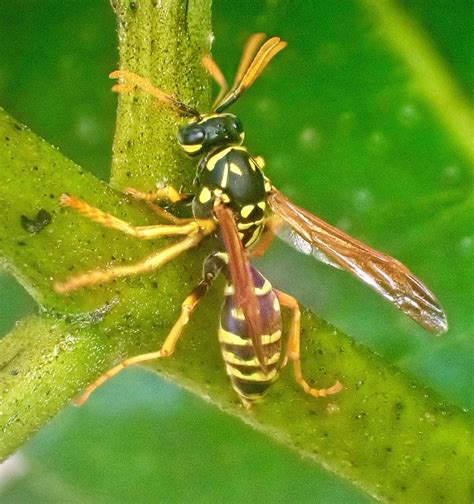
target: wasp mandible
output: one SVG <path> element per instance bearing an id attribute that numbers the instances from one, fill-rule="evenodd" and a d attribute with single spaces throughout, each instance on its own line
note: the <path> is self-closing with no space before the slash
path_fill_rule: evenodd
<path id="1" fill-rule="evenodd" d="M 154 271 L 184 252 L 195 247 L 206 237 L 212 235 L 218 238 L 219 248 L 204 260 L 202 280 L 183 302 L 180 315 L 159 351 L 136 356 L 125 360 L 97 379 L 76 402 L 80 404 L 102 383 L 130 365 L 169 356 L 174 352 L 177 342 L 195 307 L 221 272 L 227 278 L 218 334 L 225 366 L 233 387 L 246 408 L 262 397 L 287 361 L 292 361 L 295 379 L 304 391 L 315 397 L 322 397 L 339 392 L 343 388 L 339 381 L 329 388 L 313 389 L 303 377 L 300 360 L 300 310 L 295 298 L 274 288 L 266 278 L 249 263 L 249 256 L 262 254 L 275 234 L 304 253 L 310 254 L 332 266 L 349 271 L 428 331 L 441 333 L 447 330 L 447 319 L 436 297 L 400 262 L 371 248 L 330 225 L 290 201 L 274 187 L 264 173 L 258 158 L 253 157 L 243 145 L 244 131 L 240 118 L 225 111 L 252 85 L 275 55 L 288 45 L 277 36 L 267 38 L 262 32 L 251 36 L 246 43 L 233 85 L 229 88 L 218 66 L 210 56 L 203 57 L 203 65 L 221 88 L 210 113 L 203 114 L 173 96 L 154 87 L 148 80 L 125 70 L 114 71 L 110 76 L 119 80 L 113 89 L 118 92 L 128 92 L 138 88 L 167 104 L 188 121 L 177 130 L 177 141 L 185 154 L 199 159 L 195 180 L 196 191 L 192 196 L 192 219 L 180 219 L 163 210 L 160 214 L 171 223 L 148 226 L 133 226 L 80 200 L 68 195 L 61 195 L 61 203 L 76 210 L 88 218 L 102 225 L 142 239 L 151 239 L 164 236 L 184 236 L 182 240 L 155 253 L 138 263 L 87 272 L 56 283 L 54 287 L 57 292 L 66 293 L 81 287 L 107 282 L 119 277 Z M 174 203 L 190 197 L 166 185 L 149 194 L 126 187 L 124 192 L 134 198 L 148 202 L 163 201 Z M 292 319 L 285 353 L 281 349 L 281 305 L 292 310 Z"/>

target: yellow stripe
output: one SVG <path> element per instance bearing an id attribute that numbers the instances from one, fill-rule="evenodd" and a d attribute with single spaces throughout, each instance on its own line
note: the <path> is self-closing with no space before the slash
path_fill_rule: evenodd
<path id="1" fill-rule="evenodd" d="M 231 314 L 234 319 L 241 320 L 245 320 L 245 317 L 243 312 L 241 308 L 232 308 L 231 310 Z"/>
<path id="2" fill-rule="evenodd" d="M 274 311 L 276 312 L 280 312 L 280 305 L 277 297 L 275 295 L 273 306 Z"/>
<path id="3" fill-rule="evenodd" d="M 253 359 L 246 360 L 234 354 L 234 353 L 222 350 L 223 359 L 226 363 L 244 366 L 260 366 L 260 363 L 256 357 L 252 358 Z M 280 358 L 280 351 L 273 354 L 270 358 L 265 358 L 265 364 L 269 365 L 278 362 Z"/>
<path id="4" fill-rule="evenodd" d="M 220 259 L 226 264 L 228 264 L 229 261 L 228 254 L 224 252 L 219 252 L 215 254 L 216 257 Z"/>
<path id="5" fill-rule="evenodd" d="M 262 231 L 262 227 L 260 226 L 256 228 L 252 236 L 246 243 L 246 247 L 248 247 L 258 240 Z"/>
<path id="6" fill-rule="evenodd" d="M 278 372 L 276 368 L 265 374 L 263 371 L 257 371 L 253 373 L 247 375 L 242 373 L 231 365 L 226 365 L 227 374 L 234 377 L 239 378 L 246 381 L 267 381 L 271 380 L 277 376 Z"/>
<path id="7" fill-rule="evenodd" d="M 242 146 L 233 146 L 228 149 L 240 150 L 238 151 L 248 152 L 246 147 Z"/>
<path id="8" fill-rule="evenodd" d="M 263 335 L 260 337 L 262 345 L 266 345 L 267 344 L 276 342 L 280 340 L 281 336 L 281 330 L 276 331 L 270 335 Z"/>
<path id="9" fill-rule="evenodd" d="M 219 342 L 222 343 L 241 346 L 252 346 L 252 341 L 246 338 L 242 338 L 226 330 L 220 324 L 219 331 Z M 260 336 L 260 338 L 262 345 L 265 345 L 279 341 L 281 337 L 281 330 L 278 330 L 270 335 L 264 335 Z"/>
<path id="10" fill-rule="evenodd" d="M 203 187 L 200 193 L 198 198 L 199 202 L 204 204 L 210 201 L 210 200 L 212 196 L 211 192 L 208 187 Z"/>
<path id="11" fill-rule="evenodd" d="M 228 283 L 225 287 L 224 291 L 224 295 L 227 296 L 234 295 L 235 293 L 235 289 L 233 285 L 229 284 Z"/>
<path id="12" fill-rule="evenodd" d="M 231 148 L 227 148 L 222 151 L 217 152 L 216 154 L 210 157 L 206 164 L 206 166 L 207 170 L 211 171 L 214 169 L 217 162 L 227 155 Z"/>
<path id="13" fill-rule="evenodd" d="M 255 287 L 255 294 L 258 296 L 262 296 L 267 294 L 271 292 L 272 288 L 272 286 L 268 280 L 266 278 L 265 281 L 262 287 L 259 288 Z"/>
<path id="14" fill-rule="evenodd" d="M 209 119 L 214 118 L 218 118 L 222 116 L 222 114 L 216 113 L 214 114 L 208 114 L 204 115 L 203 119 L 196 123 L 198 124 L 202 124 L 208 121 Z"/>
<path id="15" fill-rule="evenodd" d="M 253 171 L 257 171 L 256 170 L 261 168 L 259 166 L 253 158 L 250 158 L 250 165 Z"/>
<path id="16" fill-rule="evenodd" d="M 233 150 L 237 150 L 247 152 L 246 148 L 242 146 L 233 146 L 226 148 L 223 150 L 218 152 L 214 155 L 210 157 L 211 158 L 207 161 L 206 166 L 207 170 L 212 171 L 215 167 L 216 163 L 224 157 L 231 151 Z"/>
<path id="17" fill-rule="evenodd" d="M 223 175 L 222 178 L 221 183 L 221 187 L 224 188 L 227 186 L 227 183 L 229 171 L 229 165 L 227 162 L 224 167 Z"/>
<path id="18" fill-rule="evenodd" d="M 224 157 L 232 150 L 238 150 L 242 151 L 247 152 L 247 148 L 240 146 L 233 146 L 226 148 L 223 150 L 218 152 L 214 155 L 210 157 L 206 164 L 206 166 L 207 170 L 212 171 L 215 167 L 216 163 Z"/>
<path id="19" fill-rule="evenodd" d="M 202 144 L 189 145 L 181 144 L 182 149 L 186 152 L 189 153 L 194 153 L 198 151 L 202 148 Z"/>
<path id="20" fill-rule="evenodd" d="M 264 219 L 263 218 L 258 220 L 246 223 L 239 223 L 238 225 L 238 229 L 243 230 L 245 230 L 250 228 L 253 226 L 258 226 L 263 223 Z"/>
<path id="21" fill-rule="evenodd" d="M 228 331 L 224 329 L 220 325 L 219 332 L 219 342 L 222 343 L 241 346 L 252 346 L 252 343 L 250 339 L 245 339 Z"/>
<path id="22" fill-rule="evenodd" d="M 233 163 L 230 163 L 230 170 L 231 172 L 240 176 L 242 176 L 242 172 L 240 168 L 237 164 Z"/>
<path id="23" fill-rule="evenodd" d="M 247 218 L 255 208 L 255 205 L 251 204 L 247 205 L 245 205 L 240 211 L 241 216 L 245 218 Z"/>

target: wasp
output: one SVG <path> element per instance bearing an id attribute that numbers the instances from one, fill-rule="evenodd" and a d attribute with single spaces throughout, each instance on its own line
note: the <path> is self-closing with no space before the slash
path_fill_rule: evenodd
<path id="1" fill-rule="evenodd" d="M 234 82 L 230 88 L 215 61 L 209 56 L 203 57 L 203 65 L 221 88 L 210 112 L 203 114 L 173 96 L 153 86 L 148 80 L 125 70 L 113 71 L 110 77 L 120 79 L 113 89 L 118 92 L 128 92 L 138 88 L 168 105 L 188 121 L 178 128 L 177 142 L 186 155 L 199 159 L 194 183 L 195 191 L 191 196 L 192 218 L 184 219 L 176 217 L 153 203 L 158 201 L 176 203 L 190 198 L 170 186 L 159 186 L 156 191 L 147 194 L 128 187 L 123 191 L 133 198 L 149 202 L 169 223 L 146 226 L 133 226 L 82 201 L 66 194 L 61 195 L 61 204 L 74 209 L 99 224 L 142 239 L 170 236 L 183 238 L 137 263 L 86 272 L 54 284 L 56 292 L 66 293 L 82 287 L 111 281 L 115 278 L 154 271 L 184 252 L 195 247 L 208 236 L 215 236 L 219 245 L 204 261 L 202 279 L 183 302 L 180 315 L 158 351 L 126 359 L 90 384 L 76 402 L 80 404 L 102 383 L 130 365 L 170 356 L 174 351 L 179 338 L 199 300 L 205 295 L 218 275 L 222 273 L 227 278 L 218 335 L 226 370 L 233 386 L 245 408 L 260 399 L 288 361 L 292 361 L 295 379 L 305 392 L 315 397 L 322 397 L 339 392 L 343 388 L 339 381 L 330 387 L 318 389 L 311 387 L 302 374 L 300 358 L 300 309 L 295 298 L 273 287 L 265 277 L 250 264 L 249 258 L 263 253 L 275 234 L 305 254 L 310 254 L 330 265 L 350 272 L 428 331 L 439 333 L 447 331 L 447 319 L 436 297 L 400 262 L 363 244 L 293 203 L 274 187 L 264 173 L 262 158 L 253 157 L 243 145 L 244 131 L 240 118 L 226 111 L 252 85 L 275 55 L 288 45 L 277 36 L 269 37 L 257 32 L 246 41 Z M 290 308 L 292 315 L 286 350 L 282 352 L 281 340 L 282 328 L 281 307 Z"/>

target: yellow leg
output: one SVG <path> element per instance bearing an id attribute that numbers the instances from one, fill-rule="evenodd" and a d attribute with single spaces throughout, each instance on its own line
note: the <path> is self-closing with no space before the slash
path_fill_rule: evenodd
<path id="1" fill-rule="evenodd" d="M 134 264 L 123 266 L 119 266 L 108 269 L 90 271 L 70 278 L 64 282 L 56 282 L 54 285 L 54 290 L 59 293 L 67 293 L 83 287 L 109 282 L 116 278 L 140 274 L 153 271 L 157 269 L 178 256 L 185 251 L 194 247 L 206 236 L 200 233 L 196 233 L 173 245 L 161 250 Z"/>
<path id="2" fill-rule="evenodd" d="M 165 340 L 160 351 L 143 354 L 126 359 L 99 377 L 96 381 L 89 385 L 81 396 L 74 401 L 77 406 L 81 405 L 87 400 L 91 393 L 108 380 L 124 369 L 134 364 L 141 363 L 165 357 L 169 357 L 174 351 L 177 343 L 182 333 L 184 328 L 188 323 L 191 315 L 200 300 L 209 289 L 213 281 L 218 274 L 218 270 L 206 269 L 206 262 L 203 278 L 199 284 L 186 298 L 182 304 L 181 309 L 181 313 Z"/>
<path id="3" fill-rule="evenodd" d="M 156 191 L 151 193 L 138 191 L 132 188 L 127 187 L 123 189 L 123 193 L 131 196 L 135 199 L 144 201 L 151 202 L 159 200 L 164 200 L 173 203 L 186 199 L 189 199 L 190 194 L 186 193 L 181 193 L 171 186 L 165 186 L 161 187 L 158 187 Z"/>
<path id="4" fill-rule="evenodd" d="M 282 366 L 286 365 L 289 358 L 293 363 L 295 381 L 302 387 L 305 392 L 315 397 L 326 397 L 327 395 L 336 394 L 342 390 L 342 384 L 338 381 L 331 387 L 323 389 L 312 388 L 303 377 L 300 358 L 300 310 L 297 300 L 291 296 L 275 289 L 274 290 L 281 305 L 286 307 L 292 310 L 293 314 L 288 341 L 288 346 L 285 358 L 283 362 Z"/>
<path id="5" fill-rule="evenodd" d="M 95 207 L 89 205 L 88 203 L 65 194 L 60 197 L 61 204 L 75 209 L 77 211 L 89 219 L 105 227 L 112 228 L 137 238 L 146 240 L 164 236 L 190 235 L 199 231 L 199 224 L 193 220 L 185 224 L 171 225 L 133 226 Z"/>
<path id="6" fill-rule="evenodd" d="M 151 203 L 153 201 L 164 199 L 173 202 L 181 201 L 189 198 L 191 195 L 187 193 L 180 193 L 170 186 L 166 186 L 163 188 L 159 188 L 158 191 L 151 193 L 140 192 L 132 188 L 126 188 L 122 191 L 136 200 L 145 201 L 153 212 L 161 218 L 175 224 L 185 224 L 190 222 L 194 219 L 186 218 L 181 218 L 177 217 L 158 205 Z"/>
<path id="7" fill-rule="evenodd" d="M 165 220 L 172 223 L 177 225 L 181 225 L 186 224 L 193 221 L 193 218 L 181 218 L 174 216 L 174 215 L 158 205 L 151 203 L 147 203 L 147 205 L 156 215 Z"/>

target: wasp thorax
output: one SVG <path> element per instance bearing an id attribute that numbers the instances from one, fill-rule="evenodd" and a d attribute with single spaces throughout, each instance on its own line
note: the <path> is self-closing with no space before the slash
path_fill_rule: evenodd
<path id="1" fill-rule="evenodd" d="M 196 156 L 202 154 L 220 146 L 227 145 L 238 145 L 242 144 L 244 137 L 243 126 L 241 122 L 235 115 L 229 114 L 209 114 L 193 120 L 187 124 L 180 127 L 177 134 L 177 140 L 184 151 L 191 156 Z"/>

